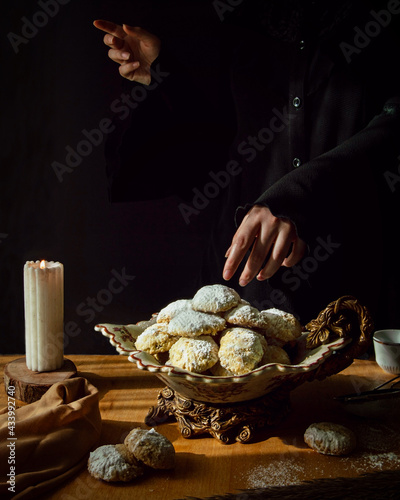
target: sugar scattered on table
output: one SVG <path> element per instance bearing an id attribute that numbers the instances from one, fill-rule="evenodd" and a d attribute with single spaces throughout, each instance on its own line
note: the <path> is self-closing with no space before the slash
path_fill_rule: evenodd
<path id="1" fill-rule="evenodd" d="M 262 488 L 270 486 L 284 486 L 296 484 L 299 484 L 301 481 L 300 477 L 304 474 L 304 468 L 293 460 L 281 460 L 265 465 L 261 464 L 251 470 L 249 474 L 246 476 L 247 488 Z"/>

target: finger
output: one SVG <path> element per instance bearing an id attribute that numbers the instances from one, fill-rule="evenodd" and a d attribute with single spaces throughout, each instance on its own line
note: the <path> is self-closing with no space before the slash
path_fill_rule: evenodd
<path id="1" fill-rule="evenodd" d="M 286 257 L 282 263 L 282 265 L 287 267 L 291 267 L 297 264 L 304 256 L 306 252 L 307 248 L 307 246 L 305 242 L 299 238 L 295 238 L 297 239 L 293 242 L 293 247 L 291 253 Z"/>
<path id="2" fill-rule="evenodd" d="M 261 281 L 267 279 L 271 277 L 278 271 L 289 252 L 292 242 L 285 231 L 281 231 L 278 236 L 273 246 L 270 256 L 262 270 L 261 270 L 257 276 L 257 279 Z"/>
<path id="3" fill-rule="evenodd" d="M 110 49 L 108 52 L 108 55 L 110 59 L 120 64 L 123 64 L 127 62 L 131 62 L 133 61 L 129 61 L 131 57 L 131 56 L 130 52 L 121 50 Z"/>
<path id="4" fill-rule="evenodd" d="M 227 280 L 231 279 L 238 267 L 245 253 L 241 252 L 237 244 L 233 244 L 230 248 L 228 257 L 225 263 L 223 271 L 223 279 Z"/>
<path id="5" fill-rule="evenodd" d="M 274 237 L 269 233 L 266 238 L 262 232 L 254 242 L 252 250 L 248 258 L 244 269 L 240 277 L 239 282 L 240 286 L 246 286 L 257 274 L 260 270 L 264 262 L 266 257 L 269 253 L 274 241 Z"/>
<path id="6" fill-rule="evenodd" d="M 113 35 L 107 34 L 106 34 L 103 39 L 104 43 L 112 49 L 118 50 L 122 50 L 126 47 L 125 41 Z"/>
<path id="7" fill-rule="evenodd" d="M 241 229 L 240 226 L 234 237 L 233 243 L 229 250 L 229 254 L 226 261 L 223 272 L 223 279 L 228 280 L 233 276 L 247 252 L 251 246 L 255 239 L 259 230 L 258 226 L 248 229 L 246 227 Z"/>
<path id="8" fill-rule="evenodd" d="M 130 62 L 121 64 L 119 68 L 119 72 L 121 76 L 132 81 L 136 80 L 135 79 L 135 71 L 139 68 L 140 64 L 138 61 L 134 61 L 136 62 Z"/>
<path id="9" fill-rule="evenodd" d="M 115 23 L 109 21 L 101 20 L 95 20 L 93 23 L 96 28 L 120 39 L 122 39 L 126 37 L 126 33 L 123 29 L 123 27 Z"/>

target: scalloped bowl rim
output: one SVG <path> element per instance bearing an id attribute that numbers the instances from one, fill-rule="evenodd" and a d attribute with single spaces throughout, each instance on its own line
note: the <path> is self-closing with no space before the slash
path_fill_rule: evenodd
<path id="1" fill-rule="evenodd" d="M 283 374 L 294 374 L 309 372 L 315 369 L 319 366 L 336 351 L 341 349 L 351 342 L 351 339 L 343 338 L 336 339 L 328 344 L 324 344 L 314 349 L 310 350 L 311 355 L 304 359 L 310 358 L 311 363 L 290 364 L 270 363 L 259 367 L 245 374 L 232 376 L 224 376 L 206 375 L 198 373 L 190 372 L 181 368 L 170 365 L 160 365 L 152 355 L 144 351 L 127 349 L 115 338 L 115 334 L 108 330 L 107 326 L 137 327 L 133 324 L 125 325 L 114 325 L 108 324 L 99 324 L 95 326 L 95 330 L 100 331 L 104 336 L 108 337 L 110 342 L 117 350 L 121 354 L 127 355 L 130 362 L 135 363 L 139 369 L 166 376 L 184 378 L 192 382 L 219 383 L 224 382 L 243 383 L 268 372 L 275 372 Z M 308 335 L 309 332 L 303 332 L 301 339 Z"/>

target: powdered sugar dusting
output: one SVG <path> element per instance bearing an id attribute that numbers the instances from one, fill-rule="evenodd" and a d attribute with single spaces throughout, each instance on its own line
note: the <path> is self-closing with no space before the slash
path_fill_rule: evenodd
<path id="1" fill-rule="evenodd" d="M 188 337 L 193 337 L 199 335 L 210 334 L 214 334 L 218 331 L 224 329 L 226 322 L 222 317 L 202 312 L 191 310 L 184 310 L 171 319 L 168 325 L 168 333 L 172 335 L 180 335 Z"/>
<path id="2" fill-rule="evenodd" d="M 237 375 L 243 374 L 255 368 L 261 360 L 264 353 L 259 334 L 243 328 L 238 327 L 226 330 L 221 338 L 220 343 L 219 358 L 222 367 Z"/>
<path id="3" fill-rule="evenodd" d="M 302 328 L 300 323 L 294 315 L 275 308 L 260 311 L 260 317 L 267 321 L 268 323 L 266 330 L 267 335 L 277 338 L 286 342 L 293 340 L 300 336 L 302 332 Z"/>
<path id="4" fill-rule="evenodd" d="M 253 469 L 246 478 L 246 488 L 262 488 L 270 486 L 284 486 L 296 484 L 299 484 L 304 473 L 304 468 L 293 459 L 286 460 L 275 460 L 271 463 L 266 465 L 260 465 Z"/>
<path id="5" fill-rule="evenodd" d="M 171 347 L 169 364 L 194 372 L 202 372 L 207 370 L 217 363 L 218 359 L 218 347 L 214 340 L 209 336 L 202 336 L 195 338 L 186 338 L 182 337 Z"/>
<path id="6" fill-rule="evenodd" d="M 254 307 L 247 304 L 240 303 L 240 304 L 226 312 L 224 316 L 227 322 L 233 324 L 245 327 L 250 327 L 267 328 L 268 324 L 268 320 L 263 316 L 261 316 L 259 311 Z"/>
<path id="7" fill-rule="evenodd" d="M 171 321 L 170 320 L 181 312 L 185 310 L 191 310 L 192 308 L 190 299 L 179 299 L 169 304 L 165 308 L 161 309 L 157 317 L 157 321 L 158 323 Z"/>
<path id="8" fill-rule="evenodd" d="M 207 285 L 199 289 L 194 296 L 192 300 L 192 305 L 193 309 L 205 312 L 211 312 L 215 313 L 225 311 L 237 305 L 241 301 L 239 294 L 233 289 L 224 285 L 217 284 L 213 285 Z"/>
<path id="9" fill-rule="evenodd" d="M 374 423 L 360 423 L 357 430 L 358 446 L 361 452 L 353 458 L 350 456 L 342 459 L 348 466 L 358 474 L 368 471 L 374 472 L 387 469 L 400 468 L 400 436 L 397 429 L 387 424 L 378 422 Z"/>

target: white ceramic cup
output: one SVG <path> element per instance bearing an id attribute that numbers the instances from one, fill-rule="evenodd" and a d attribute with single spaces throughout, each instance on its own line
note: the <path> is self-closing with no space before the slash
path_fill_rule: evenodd
<path id="1" fill-rule="evenodd" d="M 388 329 L 386 330 L 380 330 L 375 332 L 373 336 L 373 340 L 376 363 L 385 371 L 392 374 L 400 374 L 400 329 Z"/>

